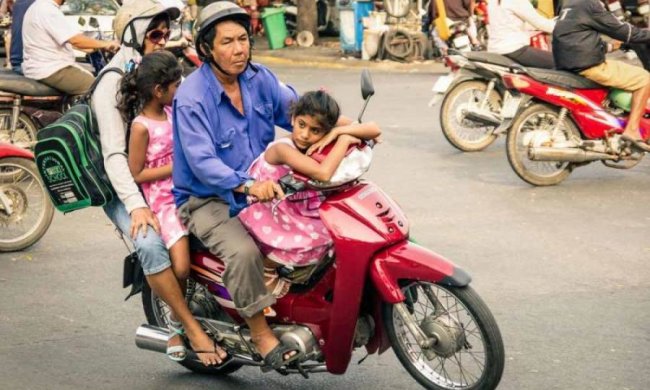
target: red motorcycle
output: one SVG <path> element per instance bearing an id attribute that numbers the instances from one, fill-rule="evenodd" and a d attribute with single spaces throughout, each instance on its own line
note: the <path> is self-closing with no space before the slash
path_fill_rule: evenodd
<path id="1" fill-rule="evenodd" d="M 620 135 L 624 130 L 630 108 L 631 94 L 617 89 L 608 89 L 583 77 L 562 71 L 518 68 L 514 73 L 507 73 L 502 76 L 504 84 L 514 94 L 522 94 L 528 97 L 519 101 L 526 102 L 516 115 L 507 138 L 507 154 L 510 164 L 519 177 L 531 184 L 539 186 L 554 185 L 566 179 L 574 168 L 585 165 L 593 161 L 600 161 L 610 168 L 629 169 L 638 164 L 645 155 L 643 148 L 621 140 Z M 646 108 L 646 113 L 640 122 L 640 133 L 645 139 L 650 133 L 650 110 Z"/>
<path id="2" fill-rule="evenodd" d="M 342 375 L 347 370 L 354 349 L 364 347 L 369 354 L 382 353 L 392 347 L 403 366 L 420 384 L 429 389 L 494 389 L 499 383 L 504 366 L 504 348 L 497 324 L 486 305 L 468 284 L 471 276 L 445 258 L 410 241 L 408 221 L 397 204 L 373 183 L 360 181 L 361 171 L 337 183 L 315 182 L 297 174 L 287 175 L 280 181 L 288 195 L 307 189 L 321 190 L 327 197 L 320 209 L 320 215 L 334 241 L 333 250 L 321 263 L 308 267 L 280 269 L 281 276 L 292 280 L 291 292 L 266 311 L 268 320 L 279 338 L 300 350 L 300 360 L 278 370 L 282 374 L 300 374 L 306 378 L 312 373 L 323 372 Z M 223 262 L 195 241 L 192 250 L 192 271 L 187 297 L 191 309 L 206 331 L 228 351 L 230 359 L 219 368 L 205 367 L 190 357 L 180 363 L 193 371 L 227 375 L 246 365 L 263 367 L 263 362 L 250 339 L 249 331 L 237 312 L 221 278 L 224 270 Z M 161 352 L 165 352 L 168 334 L 169 309 L 145 284 L 142 301 L 149 324 L 139 327 L 135 342 L 140 348 Z M 362 94 L 367 103 L 374 92 L 368 73 L 364 72 L 362 79 Z"/>
<path id="3" fill-rule="evenodd" d="M 45 234 L 51 223 L 54 213 L 54 209 L 44 185 L 41 180 L 36 167 L 33 154 L 29 151 L 0 141 L 0 252 L 16 251 L 24 249 L 35 243 Z"/>

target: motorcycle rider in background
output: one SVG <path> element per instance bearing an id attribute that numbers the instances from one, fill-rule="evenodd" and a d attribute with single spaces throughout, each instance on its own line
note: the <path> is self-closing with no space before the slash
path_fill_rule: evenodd
<path id="1" fill-rule="evenodd" d="M 28 9 L 36 0 L 15 0 L 12 13 L 11 37 L 12 35 L 10 50 L 8 54 L 12 70 L 21 75 L 23 74 L 22 70 L 23 56 L 23 44 L 22 33 L 24 17 Z"/>
<path id="2" fill-rule="evenodd" d="M 603 34 L 625 43 L 650 43 L 650 31 L 637 28 L 628 23 L 620 21 L 597 0 L 565 0 L 553 33 L 553 52 L 556 68 L 576 73 L 605 86 L 632 92 L 632 108 L 622 138 L 643 150 L 650 151 L 650 147 L 639 132 L 639 125 L 650 94 L 650 73 L 642 68 L 619 61 L 606 59 L 606 53 L 620 46 L 620 42 L 609 44 L 603 41 L 599 34 Z"/>
<path id="3" fill-rule="evenodd" d="M 76 65 L 73 47 L 79 50 L 91 50 L 100 49 L 115 53 L 119 48 L 119 43 L 115 41 L 103 41 L 90 38 L 86 36 L 73 24 L 66 20 L 60 7 L 66 0 L 37 0 L 25 13 L 22 32 L 24 60 L 22 64 L 22 70 L 25 76 L 40 81 L 49 86 L 71 95 L 80 95 L 86 92 L 95 79 L 90 72 Z"/>
<path id="4" fill-rule="evenodd" d="M 546 18 L 539 14 L 528 0 L 490 0 L 488 4 L 488 13 L 490 20 L 488 27 L 488 51 L 501 54 L 524 66 L 532 66 L 540 68 L 554 69 L 553 53 L 535 48 L 530 46 L 530 32 L 527 28 L 528 23 L 538 30 L 551 34 L 555 25 L 554 21 Z"/>
<path id="5" fill-rule="evenodd" d="M 474 51 L 480 49 L 480 43 L 477 36 L 478 35 L 476 25 L 473 18 L 475 6 L 475 0 L 445 0 L 444 2 L 447 18 L 455 22 L 462 21 L 468 23 L 467 35 Z M 432 27 L 432 36 L 436 45 L 441 51 L 443 55 L 447 55 L 448 45 L 440 38 L 434 24 Z M 434 20 L 438 17 L 437 5 L 435 0 L 430 0 L 427 15 L 428 24 L 433 24 Z"/>
<path id="6" fill-rule="evenodd" d="M 13 9 L 14 0 L 0 0 L 0 19 L 1 19 L 7 16 L 10 18 L 13 12 L 12 7 Z M 5 67 L 10 68 L 9 56 L 11 41 L 11 31 L 6 31 L 0 40 L 1 40 L 0 44 L 3 44 L 5 47 L 5 51 L 6 59 Z"/>

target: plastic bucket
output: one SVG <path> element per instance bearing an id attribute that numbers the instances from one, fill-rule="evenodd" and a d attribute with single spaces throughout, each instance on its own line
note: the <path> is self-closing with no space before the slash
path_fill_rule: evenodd
<path id="1" fill-rule="evenodd" d="M 265 32 L 269 45 L 270 49 L 276 49 L 283 48 L 285 44 L 285 40 L 288 35 L 284 14 L 285 10 L 281 7 L 266 7 L 261 15 L 261 17 Z"/>

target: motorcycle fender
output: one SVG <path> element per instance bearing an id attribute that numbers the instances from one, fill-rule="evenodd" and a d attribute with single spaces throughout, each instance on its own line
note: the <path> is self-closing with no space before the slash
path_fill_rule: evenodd
<path id="1" fill-rule="evenodd" d="M 399 280 L 416 280 L 430 282 L 445 286 L 463 287 L 469 284 L 471 280 L 469 274 L 445 258 L 412 242 L 405 242 L 389 248 L 377 254 L 371 263 L 370 276 L 377 291 L 384 302 L 393 304 L 401 302 L 405 299 L 399 284 Z"/>
<path id="2" fill-rule="evenodd" d="M 8 143 L 0 143 L 0 158 L 11 157 L 17 157 L 29 159 L 34 161 L 34 156 L 32 152 L 26 149 L 21 148 Z"/>

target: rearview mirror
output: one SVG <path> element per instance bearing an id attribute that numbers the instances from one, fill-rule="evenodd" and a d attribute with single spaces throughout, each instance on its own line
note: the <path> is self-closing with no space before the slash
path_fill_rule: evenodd
<path id="1" fill-rule="evenodd" d="M 94 28 L 99 28 L 100 25 L 99 24 L 98 20 L 94 17 L 90 17 L 89 21 L 89 25 Z"/>
<path id="2" fill-rule="evenodd" d="M 375 92 L 370 73 L 367 69 L 362 70 L 361 81 L 361 86 L 362 98 L 365 100 L 374 95 Z"/>

